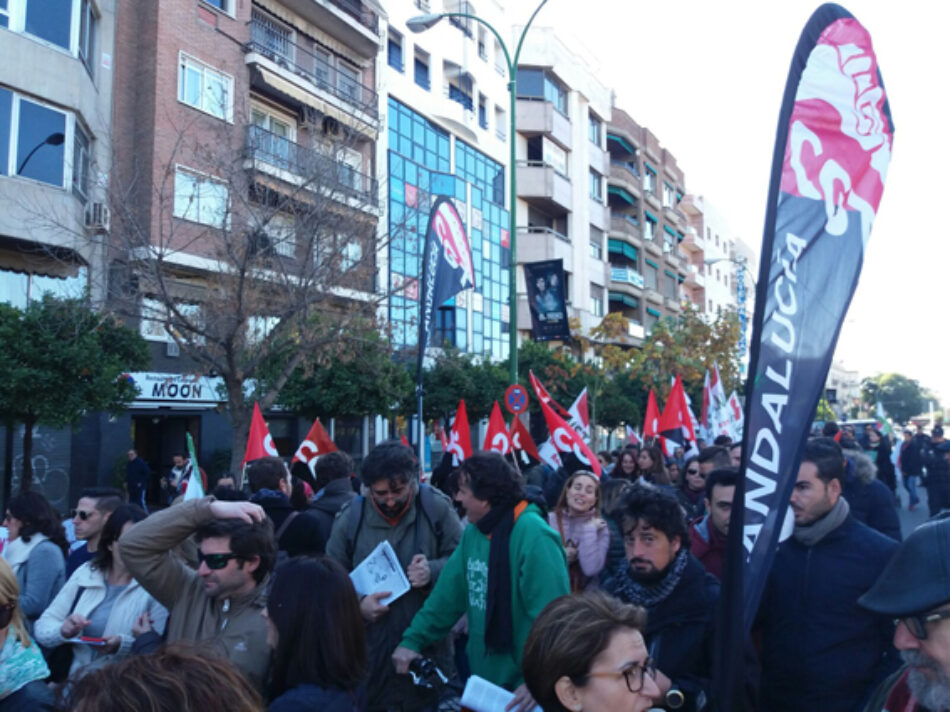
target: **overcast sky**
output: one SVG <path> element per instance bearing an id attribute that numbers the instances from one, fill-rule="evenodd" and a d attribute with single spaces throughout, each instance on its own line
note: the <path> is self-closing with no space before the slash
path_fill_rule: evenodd
<path id="1" fill-rule="evenodd" d="M 792 54 L 802 29 L 819 2 L 773 0 L 683 0 L 661 3 L 618 0 L 549 0 L 535 22 L 555 27 L 566 40 L 575 42 L 604 83 L 616 91 L 618 104 L 654 132 L 684 170 L 687 188 L 716 204 L 737 235 L 760 251 L 767 187 L 778 114 Z M 890 101 L 895 127 L 895 142 L 884 195 L 867 250 L 861 280 L 839 342 L 837 356 L 863 376 L 897 370 L 950 398 L 950 360 L 943 345 L 950 342 L 945 300 L 950 288 L 946 224 L 938 217 L 950 190 L 947 168 L 940 169 L 937 161 L 950 159 L 948 143 L 947 54 L 950 2 L 854 0 L 843 5 L 870 31 Z M 523 23 L 536 4 L 535 0 L 508 0 L 512 22 Z"/>

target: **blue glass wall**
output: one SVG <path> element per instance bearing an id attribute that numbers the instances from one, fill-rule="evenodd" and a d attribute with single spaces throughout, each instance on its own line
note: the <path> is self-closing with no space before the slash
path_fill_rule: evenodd
<path id="1" fill-rule="evenodd" d="M 454 299 L 445 304 L 435 323 L 442 329 L 433 334 L 431 346 L 450 341 L 462 350 L 499 360 L 508 358 L 507 316 L 510 258 L 508 235 L 508 211 L 503 208 L 506 179 L 504 166 L 459 140 L 451 142 L 449 134 L 403 104 L 390 97 L 388 108 L 389 144 L 389 208 L 390 260 L 389 289 L 401 291 L 391 297 L 389 316 L 395 344 L 412 348 L 418 342 L 418 286 L 429 208 L 435 195 L 452 195 L 466 224 L 472 249 L 476 285 L 475 294 L 466 291 L 464 299 L 471 308 L 457 306 Z"/>

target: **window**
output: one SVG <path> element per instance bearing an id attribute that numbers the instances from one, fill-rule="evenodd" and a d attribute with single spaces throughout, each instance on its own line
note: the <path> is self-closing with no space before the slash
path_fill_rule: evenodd
<path id="1" fill-rule="evenodd" d="M 646 213 L 646 219 L 643 228 L 643 235 L 645 240 L 652 241 L 655 237 L 657 225 L 657 219 L 651 213 Z"/>
<path id="2" fill-rule="evenodd" d="M 225 228 L 229 222 L 228 211 L 229 205 L 227 185 L 221 181 L 178 167 L 175 174 L 174 209 L 173 213 L 175 217 L 215 227 Z"/>
<path id="3" fill-rule="evenodd" d="M 255 159 L 263 161 L 271 165 L 288 170 L 294 169 L 297 165 L 295 149 L 295 125 L 291 120 L 277 116 L 260 106 L 251 106 L 251 123 L 255 128 L 249 136 Z"/>
<path id="4" fill-rule="evenodd" d="M 277 63 L 285 66 L 295 64 L 295 46 L 293 29 L 276 20 L 272 15 L 252 9 L 251 38 L 256 50 L 260 48 L 264 53 Z"/>
<path id="5" fill-rule="evenodd" d="M 488 126 L 487 111 L 487 100 L 484 95 L 479 94 L 478 117 L 479 126 L 483 129 L 487 130 Z"/>
<path id="6" fill-rule="evenodd" d="M 403 52 L 403 38 L 397 33 L 390 31 L 388 42 L 388 65 L 401 73 L 404 71 Z"/>
<path id="7" fill-rule="evenodd" d="M 22 272 L 16 269 L 0 268 L 0 303 L 8 304 L 15 307 L 24 308 L 31 302 L 42 298 L 44 294 L 50 294 L 56 297 L 77 299 L 83 297 L 87 284 L 87 269 L 82 266 L 69 266 L 64 263 L 58 263 L 47 274 Z"/>
<path id="8" fill-rule="evenodd" d="M 76 122 L 73 116 L 26 99 L 8 90 L 0 89 L 0 175 L 21 176 L 59 187 L 64 187 L 66 155 L 72 157 L 72 128 Z"/>
<path id="9" fill-rule="evenodd" d="M 663 294 L 666 298 L 674 300 L 676 299 L 676 292 L 677 284 L 675 275 L 667 271 L 664 272 L 662 287 L 663 285 Z"/>
<path id="10" fill-rule="evenodd" d="M 233 0 L 202 0 L 204 3 L 216 8 L 228 14 L 233 15 Z"/>
<path id="11" fill-rule="evenodd" d="M 590 312 L 596 317 L 600 317 L 604 316 L 604 292 L 603 287 L 591 283 L 590 286 Z"/>
<path id="12" fill-rule="evenodd" d="M 478 55 L 482 60 L 487 61 L 488 56 L 486 40 L 486 31 L 483 26 L 479 26 L 478 31 L 478 38 L 477 43 Z"/>
<path id="13" fill-rule="evenodd" d="M 603 124 L 602 124 L 601 120 L 592 113 L 589 113 L 588 118 L 589 118 L 588 135 L 590 141 L 599 147 L 601 144 L 601 137 Z"/>
<path id="14" fill-rule="evenodd" d="M 496 105 L 494 110 L 495 118 L 495 134 L 498 139 L 504 141 L 507 137 L 507 120 L 505 110 Z"/>
<path id="15" fill-rule="evenodd" d="M 73 0 L 44 0 L 40 2 L 29 0 L 25 3 L 24 32 L 70 51 L 71 27 Z"/>
<path id="16" fill-rule="evenodd" d="M 414 80 L 416 84 L 426 90 L 430 90 L 429 56 L 417 50 L 414 60 Z"/>
<path id="17" fill-rule="evenodd" d="M 644 271 L 643 269 L 644 284 L 647 289 L 657 290 L 658 266 L 653 262 L 649 260 L 645 260 Z"/>
<path id="18" fill-rule="evenodd" d="M 293 258 L 295 254 L 296 243 L 294 219 L 292 215 L 281 213 L 274 213 L 268 216 L 264 215 L 259 216 L 258 230 L 263 238 L 261 247 L 267 250 L 272 250 L 273 254 Z"/>
<path id="19" fill-rule="evenodd" d="M 589 174 L 589 193 L 591 198 L 601 203 L 603 199 L 603 179 L 601 175 L 591 168 Z"/>
<path id="20" fill-rule="evenodd" d="M 0 27 L 10 28 L 10 17 L 9 0 L 0 0 Z"/>
<path id="21" fill-rule="evenodd" d="M 665 207 L 671 208 L 675 207 L 675 192 L 673 187 L 669 183 L 663 182 L 662 203 Z"/>
<path id="22" fill-rule="evenodd" d="M 345 244 L 341 252 L 341 267 L 343 271 L 348 271 L 359 265 L 363 256 L 362 246 L 358 242 L 352 241 Z"/>
<path id="23" fill-rule="evenodd" d="M 143 297 L 141 307 L 140 330 L 141 336 L 148 341 L 171 342 L 175 340 L 173 334 L 180 338 L 187 338 L 177 329 L 173 325 L 178 318 L 168 309 L 166 304 L 159 300 L 147 297 Z M 175 309 L 180 313 L 181 317 L 197 328 L 201 328 L 200 317 L 200 307 L 196 304 L 175 303 Z M 192 341 L 199 342 L 199 338 L 191 336 Z"/>
<path id="24" fill-rule="evenodd" d="M 98 20 L 95 10 L 89 0 L 82 0 L 80 10 L 80 27 L 78 43 L 78 55 L 91 75 L 93 74 L 95 65 L 94 58 L 95 42 L 97 30 Z M 7 1 L 0 0 L 0 6 Z"/>
<path id="25" fill-rule="evenodd" d="M 181 52 L 179 64 L 179 78 L 178 97 L 179 101 L 218 118 L 232 121 L 233 78 Z"/>
<path id="26" fill-rule="evenodd" d="M 603 239 L 604 235 L 603 231 L 591 225 L 590 230 L 590 256 L 598 260 L 602 259 L 603 253 Z"/>
<path id="27" fill-rule="evenodd" d="M 90 142 L 84 131 L 76 124 L 74 131 L 72 177 L 72 189 L 84 201 L 88 197 L 90 161 Z"/>
<path id="28" fill-rule="evenodd" d="M 517 69 L 517 93 L 519 97 L 527 97 L 541 99 L 551 102 L 556 110 L 564 116 L 568 116 L 567 99 L 567 92 L 554 77 L 540 69 Z"/>
<path id="29" fill-rule="evenodd" d="M 644 189 L 652 193 L 655 193 L 656 189 L 657 174 L 654 168 L 648 164 L 645 163 L 645 169 L 643 177 L 643 185 Z"/>
<path id="30" fill-rule="evenodd" d="M 347 97 L 354 101 L 360 101 L 361 97 L 361 74 L 359 69 L 345 62 L 341 61 L 337 65 L 338 81 L 338 89 Z"/>

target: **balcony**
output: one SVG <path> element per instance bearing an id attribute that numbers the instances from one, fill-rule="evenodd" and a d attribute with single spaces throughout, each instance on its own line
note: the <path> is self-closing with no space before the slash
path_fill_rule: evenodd
<path id="1" fill-rule="evenodd" d="M 247 126 L 245 146 L 246 167 L 275 177 L 295 185 L 325 192 L 332 197 L 357 207 L 376 211 L 378 204 L 378 184 L 374 178 L 328 156 L 267 131 L 257 126 Z"/>
<path id="2" fill-rule="evenodd" d="M 642 198 L 642 182 L 634 164 L 628 162 L 616 161 L 611 161 L 610 165 L 609 178 L 611 182 L 621 186 L 638 198 Z"/>
<path id="3" fill-rule="evenodd" d="M 665 219 L 666 217 L 667 222 L 682 228 L 686 223 L 686 216 L 680 209 L 671 206 L 663 205 L 663 212 Z"/>
<path id="4" fill-rule="evenodd" d="M 647 203 L 657 210 L 661 210 L 662 206 L 659 198 L 654 191 L 644 186 L 643 196 Z"/>
<path id="5" fill-rule="evenodd" d="M 591 196 L 589 203 L 589 220 L 590 224 L 601 230 L 606 230 L 609 224 L 610 212 L 608 207 L 599 199 Z"/>
<path id="6" fill-rule="evenodd" d="M 530 262 L 554 259 L 562 259 L 566 268 L 573 264 L 573 247 L 569 237 L 549 227 L 543 226 L 524 226 L 518 228 L 518 256 L 519 262 Z"/>
<path id="7" fill-rule="evenodd" d="M 611 282 L 617 284 L 628 285 L 636 288 L 640 293 L 644 288 L 644 278 L 637 270 L 627 267 L 619 267 L 611 266 L 610 270 Z"/>
<path id="8" fill-rule="evenodd" d="M 358 0 L 281 0 L 283 4 L 302 18 L 325 31 L 346 46 L 352 48 L 366 58 L 374 57 L 380 45 L 378 16 L 368 5 Z"/>
<path id="9" fill-rule="evenodd" d="M 302 37 L 256 13 L 251 21 L 251 40 L 246 47 L 248 64 L 257 65 L 262 72 L 260 79 L 264 84 L 263 91 L 276 90 L 294 102 L 314 107 L 326 114 L 345 112 L 375 123 L 378 117 L 378 95 L 373 89 L 360 83 L 358 71 L 345 66 L 330 64 L 326 56 L 313 53 L 301 45 Z"/>
<path id="10" fill-rule="evenodd" d="M 526 200 L 534 202 L 543 210 L 548 213 L 563 213 L 572 211 L 572 197 L 571 184 L 569 178 L 555 170 L 554 166 L 538 161 L 518 161 L 516 171 L 518 196 Z"/>
<path id="11" fill-rule="evenodd" d="M 680 303 L 678 300 L 667 297 L 664 300 L 664 306 L 670 311 L 675 313 L 679 313 L 682 308 Z"/>
<path id="12" fill-rule="evenodd" d="M 633 215 L 612 213 L 610 223 L 610 234 L 623 237 L 638 247 L 642 245 L 642 241 L 641 232 L 638 220 Z"/>
<path id="13" fill-rule="evenodd" d="M 598 145 L 588 141 L 588 146 L 590 154 L 590 164 L 598 173 L 605 174 L 609 174 L 610 164 L 610 158 L 609 153 Z"/>
<path id="14" fill-rule="evenodd" d="M 516 104 L 516 116 L 518 132 L 525 135 L 533 135 L 542 134 L 549 137 L 567 150 L 571 150 L 571 124 L 568 118 L 556 110 L 553 103 L 539 98 L 518 97 Z"/>
<path id="15" fill-rule="evenodd" d="M 705 241 L 693 227 L 688 227 L 684 239 L 681 243 L 681 247 L 688 252 L 705 252 Z"/>
<path id="16" fill-rule="evenodd" d="M 659 292 L 654 289 L 647 288 L 645 291 L 645 298 L 649 301 L 661 305 L 663 304 L 663 296 Z"/>
<path id="17" fill-rule="evenodd" d="M 685 284 L 696 287 L 705 287 L 705 279 L 700 267 L 694 264 L 687 265 Z"/>

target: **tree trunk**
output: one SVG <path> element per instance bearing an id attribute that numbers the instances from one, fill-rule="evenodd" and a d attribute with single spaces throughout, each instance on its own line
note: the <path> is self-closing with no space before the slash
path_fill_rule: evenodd
<path id="1" fill-rule="evenodd" d="M 251 418 L 251 409 L 244 399 L 243 386 L 239 381 L 226 382 L 228 397 L 228 408 L 232 424 L 232 447 L 230 465 L 230 472 L 234 477 L 239 489 L 243 483 L 242 461 L 245 453 Z"/>
<path id="2" fill-rule="evenodd" d="M 35 423 L 35 418 L 31 417 L 27 417 L 24 421 L 23 452 L 23 459 L 20 492 L 24 492 L 29 491 L 32 487 L 33 474 L 32 461 L 33 437 L 33 431 Z"/>

